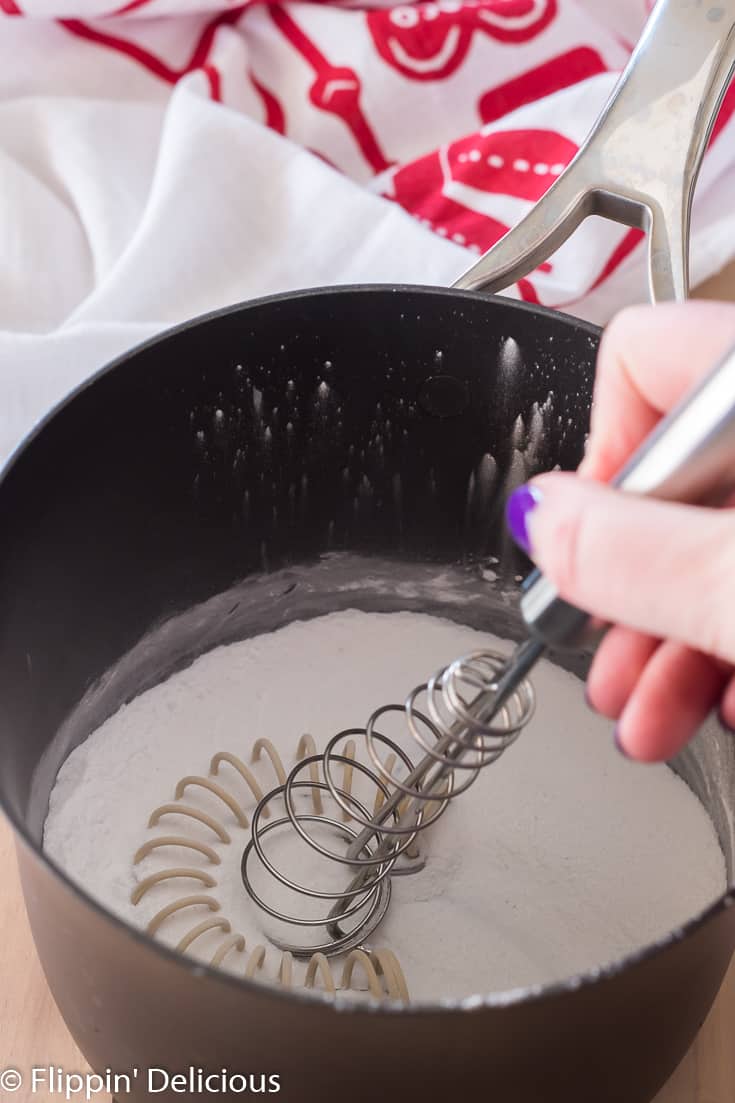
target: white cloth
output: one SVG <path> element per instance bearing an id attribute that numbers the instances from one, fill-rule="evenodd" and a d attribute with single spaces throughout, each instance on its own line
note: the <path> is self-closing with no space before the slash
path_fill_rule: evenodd
<path id="1" fill-rule="evenodd" d="M 224 10 L 224 0 L 133 0 L 128 14 L 112 15 L 109 0 L 26 0 L 20 15 L 15 0 L 0 0 L 0 226 L 0 459 L 44 411 L 95 368 L 163 327 L 233 302 L 292 288 L 362 281 L 448 284 L 540 195 L 576 149 L 610 90 L 646 17 L 646 1 L 576 0 L 446 0 L 365 11 L 356 5 L 292 2 Z M 535 273 L 522 294 L 601 322 L 624 303 L 645 298 L 644 251 L 639 243 L 597 287 L 592 287 L 630 232 L 591 218 L 553 259 L 551 271 Z M 727 121 L 706 157 L 695 204 L 692 256 L 694 280 L 706 278 L 735 255 L 735 121 Z"/>

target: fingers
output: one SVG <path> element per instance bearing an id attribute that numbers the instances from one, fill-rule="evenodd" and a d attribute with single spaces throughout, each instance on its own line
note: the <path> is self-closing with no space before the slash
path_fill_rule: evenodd
<path id="1" fill-rule="evenodd" d="M 525 548 L 566 600 L 601 618 L 662 639 L 673 639 L 726 661 L 735 662 L 735 510 L 712 510 L 645 499 L 567 474 L 556 473 L 540 476 L 510 498 L 507 517 L 515 539 Z"/>
<path id="2" fill-rule="evenodd" d="M 625 309 L 611 322 L 604 334 L 597 363 L 590 436 L 580 474 L 607 482 L 648 434 L 656 423 L 735 342 L 735 305 L 697 301 L 684 309 L 673 304 Z"/>
<path id="3" fill-rule="evenodd" d="M 645 667 L 619 719 L 616 734 L 618 745 L 627 755 L 640 761 L 652 762 L 666 760 L 678 752 L 695 733 L 719 700 L 728 677 L 710 657 L 667 640 L 659 646 Z"/>
<path id="4" fill-rule="evenodd" d="M 543 476 L 521 491 L 523 509 L 509 502 L 509 520 L 515 537 L 567 599 L 613 625 L 599 648 L 588 677 L 588 698 L 595 709 L 619 720 L 616 737 L 622 749 L 634 758 L 652 762 L 670 757 L 687 741 L 719 700 L 722 721 L 735 730 L 735 681 L 730 664 L 735 662 L 735 626 L 727 617 L 735 612 L 735 582 L 730 564 L 735 563 L 735 510 L 720 512 L 646 501 L 591 484 L 611 480 L 660 419 L 735 342 L 735 305 L 698 302 L 681 307 L 632 308 L 621 313 L 606 330 L 598 359 L 590 438 L 578 481 L 561 475 Z"/>
<path id="5" fill-rule="evenodd" d="M 596 711 L 612 719 L 619 718 L 648 662 L 661 642 L 655 638 L 622 626 L 614 626 L 604 636 L 596 651 L 587 679 L 586 693 L 589 702 Z"/>
<path id="6" fill-rule="evenodd" d="M 606 636 L 597 651 L 587 680 L 587 696 L 591 705 L 602 714 L 619 720 L 615 735 L 619 746 L 627 756 L 643 761 L 663 761 L 679 751 L 717 704 L 731 675 L 731 668 L 683 645 L 658 641 L 625 628 L 615 627 Z"/>

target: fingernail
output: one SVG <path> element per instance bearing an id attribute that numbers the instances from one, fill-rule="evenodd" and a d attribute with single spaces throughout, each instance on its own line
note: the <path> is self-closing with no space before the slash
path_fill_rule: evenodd
<path id="1" fill-rule="evenodd" d="M 622 743 L 619 726 L 616 726 L 613 733 L 613 740 L 617 749 L 622 756 L 629 759 L 630 756 Z"/>
<path id="2" fill-rule="evenodd" d="M 516 544 L 529 555 L 531 554 L 531 546 L 527 523 L 529 515 L 538 505 L 541 500 L 541 493 L 537 488 L 529 484 L 525 484 L 513 492 L 506 505 L 506 519 L 509 530 Z"/>
<path id="3" fill-rule="evenodd" d="M 718 710 L 717 717 L 719 723 L 722 728 L 730 734 L 735 736 L 735 726 L 734 726 L 726 720 L 721 710 Z"/>

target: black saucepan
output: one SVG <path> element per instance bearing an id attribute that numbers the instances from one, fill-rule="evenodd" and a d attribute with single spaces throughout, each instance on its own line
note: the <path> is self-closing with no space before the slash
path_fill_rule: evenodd
<path id="1" fill-rule="evenodd" d="M 685 1053 L 715 996 L 735 944 L 735 914 L 730 893 L 690 924 L 613 967 L 542 989 L 418 1007 L 338 1008 L 325 997 L 286 992 L 198 966 L 112 918 L 41 853 L 42 824 L 56 769 L 70 749 L 120 704 L 212 645 L 284 623 L 309 605 L 298 589 L 300 573 L 322 562 L 325 585 L 310 615 L 340 606 L 329 586 L 329 562 L 392 562 L 419 570 L 432 563 L 470 572 L 489 555 L 499 556 L 505 588 L 528 566 L 508 546 L 502 526 L 502 484 L 513 457 L 514 425 L 553 390 L 554 409 L 536 453 L 537 469 L 577 465 L 587 427 L 598 330 L 567 316 L 480 294 L 427 288 L 361 287 L 304 292 L 250 303 L 186 324 L 131 352 L 82 386 L 37 427 L 6 466 L 0 488 L 0 799 L 16 833 L 22 880 L 33 934 L 52 992 L 75 1039 L 95 1070 L 151 1067 L 279 1073 L 283 1098 L 296 1102 L 341 1096 L 353 1101 L 403 1098 L 485 1100 L 512 1103 L 639 1103 L 650 1099 Z M 714 823 L 733 879 L 735 760 L 727 735 L 714 725 L 672 764 L 700 798 Z M 499 465 L 496 492 L 477 505 L 472 475 L 488 451 Z M 122 677 L 115 674 L 125 656 L 149 639 L 167 640 Z M 477 601 L 450 615 L 477 625 L 487 622 L 481 590 Z M 422 602 L 388 591 L 380 608 L 417 608 Z M 268 601 L 248 602 L 265 581 L 272 580 Z M 142 1075 L 127 1098 L 149 1099 Z M 204 610 L 193 632 L 185 619 L 190 609 Z M 574 655 L 566 661 L 581 674 L 587 659 Z M 506 631 L 519 632 L 511 602 Z M 171 1090 L 154 1098 L 181 1099 Z"/>

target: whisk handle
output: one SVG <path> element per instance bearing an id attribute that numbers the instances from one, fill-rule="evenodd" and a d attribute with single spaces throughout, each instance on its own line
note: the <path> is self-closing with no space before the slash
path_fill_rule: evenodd
<path id="1" fill-rule="evenodd" d="M 735 486 L 735 349 L 733 347 L 693 391 L 688 394 L 655 428 L 612 481 L 612 485 L 628 493 L 691 504 L 718 504 Z M 581 643 L 589 623 L 587 614 L 562 599 L 553 584 L 538 570 L 530 575 L 524 584 L 520 607 L 528 632 L 552 646 L 572 646 Z"/>

